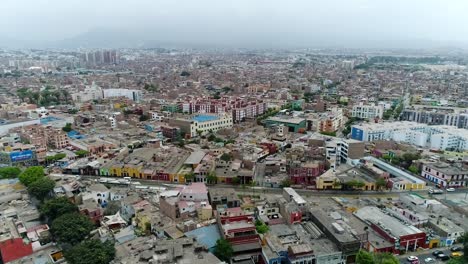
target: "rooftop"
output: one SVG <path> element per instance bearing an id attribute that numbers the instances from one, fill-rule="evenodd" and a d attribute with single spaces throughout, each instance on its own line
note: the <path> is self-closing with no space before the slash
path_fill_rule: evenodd
<path id="1" fill-rule="evenodd" d="M 379 226 L 390 234 L 398 238 L 402 236 L 412 235 L 416 234 L 424 232 L 415 227 L 410 225 L 406 225 L 395 218 L 382 212 L 379 208 L 372 206 L 365 206 L 355 212 L 355 215 L 363 221 L 367 221 L 374 224 Z"/>
<path id="2" fill-rule="evenodd" d="M 193 117 L 192 116 L 192 120 L 199 122 L 205 122 L 217 120 L 219 119 L 219 117 L 214 115 L 197 115 Z"/>

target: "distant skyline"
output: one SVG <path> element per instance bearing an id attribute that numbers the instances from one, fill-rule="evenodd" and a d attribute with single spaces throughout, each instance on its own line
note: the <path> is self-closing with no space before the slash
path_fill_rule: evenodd
<path id="1" fill-rule="evenodd" d="M 425 48 L 451 45 L 463 48 L 468 47 L 468 17 L 465 13 L 468 8 L 468 0 L 329 0 L 325 1 L 307 0 L 241 0 L 231 1 L 209 0 L 61 0 L 3 0 L 0 21 L 0 46 L 17 47 L 79 47 L 83 46 L 94 47 L 104 46 L 121 47 L 148 46 L 162 44 L 205 45 L 213 47 L 319 47 L 368 48 Z"/>

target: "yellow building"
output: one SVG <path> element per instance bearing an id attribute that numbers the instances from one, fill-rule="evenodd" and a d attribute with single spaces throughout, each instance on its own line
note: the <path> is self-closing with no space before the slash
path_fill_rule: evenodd
<path id="1" fill-rule="evenodd" d="M 317 189 L 325 190 L 328 189 L 339 189 L 341 188 L 341 184 L 339 184 L 339 180 L 335 175 L 332 169 L 327 170 L 325 173 L 318 177 L 317 176 L 316 185 Z"/>
<path id="2" fill-rule="evenodd" d="M 203 221 L 208 220 L 212 218 L 212 207 L 209 205 L 204 206 L 206 207 L 201 207 L 197 209 L 197 213 L 198 219 Z"/>

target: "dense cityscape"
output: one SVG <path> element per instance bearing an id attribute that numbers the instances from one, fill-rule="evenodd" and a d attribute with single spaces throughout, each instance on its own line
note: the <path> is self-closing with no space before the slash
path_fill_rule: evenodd
<path id="1" fill-rule="evenodd" d="M 418 263 L 466 263 L 468 216 L 467 182 L 468 176 L 468 76 L 465 57 L 449 55 L 325 50 L 235 50 L 158 49 L 93 49 L 76 51 L 32 50 L 0 50 L 1 131 L 0 206 L 0 255 L 3 263 L 263 263 L 267 264 Z"/>

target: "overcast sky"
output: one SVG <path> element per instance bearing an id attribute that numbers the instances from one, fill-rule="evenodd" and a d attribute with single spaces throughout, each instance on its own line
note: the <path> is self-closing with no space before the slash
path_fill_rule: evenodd
<path id="1" fill-rule="evenodd" d="M 122 32 L 123 36 L 132 31 L 138 32 L 138 37 L 166 42 L 177 41 L 185 42 L 223 44 L 230 43 L 242 45 L 276 43 L 301 46 L 319 46 L 334 43 L 338 46 L 357 46 L 369 43 L 381 43 L 387 45 L 416 41 L 430 41 L 440 43 L 468 43 L 468 0 L 276 0 L 1 0 L 0 15 L 0 38 L 36 42 L 57 41 L 73 37 L 90 31 L 103 30 Z"/>

